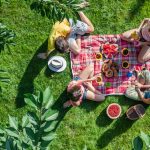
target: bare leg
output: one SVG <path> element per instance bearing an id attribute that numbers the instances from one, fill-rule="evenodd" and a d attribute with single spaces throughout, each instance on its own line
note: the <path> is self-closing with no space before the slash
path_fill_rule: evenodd
<path id="1" fill-rule="evenodd" d="M 88 90 L 87 93 L 86 99 L 96 101 L 101 101 L 105 100 L 105 94 L 96 94 Z"/>
<path id="2" fill-rule="evenodd" d="M 131 38 L 132 40 L 131 35 L 132 33 L 138 30 L 139 29 L 134 29 L 127 31 L 121 34 L 121 38 L 126 41 L 131 42 L 132 42 Z"/>
<path id="3" fill-rule="evenodd" d="M 80 74 L 79 77 L 82 79 L 87 79 L 92 77 L 94 73 L 94 68 L 93 64 L 91 64 L 85 68 Z"/>
<path id="4" fill-rule="evenodd" d="M 87 33 L 93 32 L 94 31 L 94 27 L 92 23 L 91 22 L 81 10 L 80 12 L 78 12 L 79 15 L 82 21 L 86 23 L 88 25 L 88 29 Z"/>
<path id="5" fill-rule="evenodd" d="M 145 46 L 147 45 L 143 46 L 141 50 L 140 51 L 140 52 L 138 56 L 138 61 L 141 63 L 143 63 L 149 60 L 150 58 L 150 46 Z"/>

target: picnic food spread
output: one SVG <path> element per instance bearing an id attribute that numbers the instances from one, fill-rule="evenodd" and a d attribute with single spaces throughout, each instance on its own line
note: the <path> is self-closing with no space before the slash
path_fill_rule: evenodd
<path id="1" fill-rule="evenodd" d="M 115 77 L 119 76 L 118 75 L 119 69 L 119 67 L 117 63 L 112 61 L 113 60 L 108 60 L 104 61 L 104 64 L 102 66 L 102 72 L 106 77 L 110 78 L 114 76 Z"/>

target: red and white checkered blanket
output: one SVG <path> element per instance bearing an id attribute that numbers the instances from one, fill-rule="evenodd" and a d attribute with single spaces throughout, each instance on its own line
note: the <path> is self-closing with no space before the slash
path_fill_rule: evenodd
<path id="1" fill-rule="evenodd" d="M 105 43 L 116 44 L 118 45 L 119 53 L 115 56 L 113 60 L 119 65 L 119 72 L 118 77 L 114 77 L 110 78 L 103 77 L 103 80 L 106 85 L 110 85 L 108 86 L 100 86 L 98 83 L 94 82 L 93 81 L 93 86 L 95 86 L 95 88 L 99 90 L 103 93 L 109 95 L 119 95 L 124 94 L 125 91 L 128 85 L 129 84 L 130 84 L 129 78 L 127 76 L 128 71 L 132 69 L 134 66 L 138 66 L 141 67 L 142 65 L 137 62 L 137 54 L 140 48 L 134 48 L 136 47 L 132 44 L 125 41 L 121 40 L 120 35 L 92 35 L 90 36 L 83 36 L 81 39 L 81 52 L 80 54 L 76 56 L 72 53 L 71 54 L 71 61 L 72 71 L 73 77 L 78 75 L 85 67 L 92 63 L 94 63 L 94 74 L 97 74 L 101 72 L 101 70 L 103 62 L 102 60 L 96 60 L 96 59 L 95 55 L 100 52 L 100 46 Z M 126 69 L 122 68 L 122 62 L 123 60 L 127 60 L 128 61 L 130 65 L 129 69 Z M 123 56 L 121 52 L 123 48 L 128 48 L 129 52 L 129 55 L 127 56 Z M 150 67 L 150 61 L 146 63 L 148 70 Z"/>

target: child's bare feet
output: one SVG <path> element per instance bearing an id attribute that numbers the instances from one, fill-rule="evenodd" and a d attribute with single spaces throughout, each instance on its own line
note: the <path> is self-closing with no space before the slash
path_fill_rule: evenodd
<path id="1" fill-rule="evenodd" d="M 67 108 L 67 107 L 71 106 L 70 101 L 68 101 L 63 104 L 63 108 Z"/>

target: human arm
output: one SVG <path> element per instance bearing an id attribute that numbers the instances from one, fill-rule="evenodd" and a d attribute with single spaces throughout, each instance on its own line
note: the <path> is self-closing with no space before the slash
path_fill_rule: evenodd
<path id="1" fill-rule="evenodd" d="M 82 11 L 79 11 L 78 13 L 82 21 L 88 25 L 88 29 L 86 33 L 89 33 L 94 32 L 94 27 L 92 23 L 86 16 Z"/>
<path id="2" fill-rule="evenodd" d="M 90 82 L 86 83 L 85 82 L 85 86 L 87 87 L 87 89 L 94 93 L 99 95 L 102 94 L 100 91 L 96 90 Z"/>
<path id="3" fill-rule="evenodd" d="M 71 40 L 71 44 L 69 44 L 69 45 L 71 52 L 72 52 L 76 55 L 78 55 L 80 53 L 81 49 L 81 35 L 77 35 L 77 36 L 76 40 Z"/>
<path id="4" fill-rule="evenodd" d="M 136 90 L 140 99 L 145 103 L 148 104 L 150 104 L 150 98 L 144 98 L 144 97 L 141 92 L 139 88 L 137 87 L 135 87 Z"/>
<path id="5" fill-rule="evenodd" d="M 144 88 L 150 88 L 150 85 L 144 85 L 138 82 L 135 82 L 134 85 L 141 89 Z"/>

